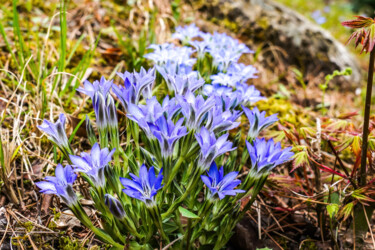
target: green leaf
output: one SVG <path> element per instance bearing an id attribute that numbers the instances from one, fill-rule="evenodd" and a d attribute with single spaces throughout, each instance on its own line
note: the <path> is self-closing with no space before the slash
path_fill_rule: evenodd
<path id="1" fill-rule="evenodd" d="M 183 217 L 194 219 L 198 219 L 201 217 L 199 217 L 193 213 L 186 209 L 180 206 L 179 209 L 179 211 Z"/>
<path id="2" fill-rule="evenodd" d="M 339 210 L 339 206 L 340 205 L 336 204 L 330 203 L 332 204 L 327 205 L 327 211 L 331 219 L 332 219 L 335 214 L 337 214 L 337 213 Z"/>

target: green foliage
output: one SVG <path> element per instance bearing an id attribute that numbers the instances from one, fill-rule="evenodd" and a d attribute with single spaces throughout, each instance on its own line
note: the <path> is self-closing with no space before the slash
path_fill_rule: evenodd
<path id="1" fill-rule="evenodd" d="M 180 206 L 179 209 L 179 211 L 183 217 L 194 219 L 199 219 L 200 217 L 186 209 Z"/>
<path id="2" fill-rule="evenodd" d="M 73 240 L 68 237 L 61 236 L 60 238 L 59 236 L 59 248 L 65 250 L 79 250 L 83 249 L 83 248 L 79 242 L 78 240 Z"/>

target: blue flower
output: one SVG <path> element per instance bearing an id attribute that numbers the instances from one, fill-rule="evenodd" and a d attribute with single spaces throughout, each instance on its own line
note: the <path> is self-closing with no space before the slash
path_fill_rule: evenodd
<path id="1" fill-rule="evenodd" d="M 216 32 L 211 36 L 202 34 L 202 32 L 200 36 L 204 38 L 203 39 L 209 43 L 208 51 L 214 59 L 214 65 L 218 67 L 221 70 L 225 72 L 231 64 L 237 62 L 241 55 L 245 53 L 254 53 L 247 46 L 241 43 L 237 40 L 225 34 L 217 33 Z"/>
<path id="2" fill-rule="evenodd" d="M 150 81 L 151 83 L 151 84 L 147 83 L 146 86 L 143 90 L 142 94 L 144 99 L 148 99 L 152 97 L 152 84 L 155 81 L 156 77 L 156 68 L 154 67 L 150 68 L 147 72 L 142 66 L 139 73 L 135 71 L 133 72 L 135 81 L 140 82 L 145 82 Z"/>
<path id="3" fill-rule="evenodd" d="M 167 119 L 162 115 L 154 124 L 150 125 L 152 131 L 155 137 L 158 139 L 161 149 L 162 156 L 166 158 L 172 156 L 173 154 L 174 147 L 177 141 L 182 137 L 188 134 L 186 127 L 182 126 L 184 119 L 182 118 L 177 121 L 175 125 L 171 119 Z"/>
<path id="4" fill-rule="evenodd" d="M 317 11 L 312 12 L 311 16 L 315 21 L 316 23 L 321 25 L 322 24 L 326 23 L 327 20 L 325 16 L 323 16 L 321 11 L 319 10 L 315 10 Z"/>
<path id="5" fill-rule="evenodd" d="M 103 134 L 108 125 L 113 127 L 117 127 L 117 121 L 116 110 L 112 104 L 114 104 L 113 98 L 109 94 L 111 88 L 113 84 L 113 80 L 107 80 L 103 77 L 101 77 L 100 81 L 96 80 L 92 84 L 88 81 L 84 82 L 84 88 L 79 88 L 76 90 L 91 97 L 96 118 L 96 122 L 99 129 Z"/>
<path id="6" fill-rule="evenodd" d="M 233 92 L 228 95 L 215 96 L 216 105 L 219 107 L 221 107 L 222 110 L 226 111 L 235 109 L 240 103 L 242 97 L 237 93 L 239 92 Z"/>
<path id="7" fill-rule="evenodd" d="M 178 75 L 188 75 L 191 73 L 196 74 L 194 75 L 198 76 L 198 72 L 193 70 L 192 66 L 184 64 L 185 63 L 179 64 L 178 63 L 169 60 L 167 63 L 161 66 L 157 65 L 155 66 L 158 71 L 163 77 L 167 82 L 168 80 L 168 76 L 171 75 L 173 76 Z"/>
<path id="8" fill-rule="evenodd" d="M 184 64 L 179 64 L 173 61 L 168 61 L 165 65 L 161 66 L 156 65 L 156 68 L 158 71 L 163 77 L 167 84 L 169 90 L 173 90 L 172 81 L 173 81 L 175 77 L 179 76 L 183 78 L 187 78 L 194 77 L 198 80 L 199 75 L 197 71 L 193 71 L 192 66 Z"/>
<path id="9" fill-rule="evenodd" d="M 242 98 L 242 94 L 236 91 L 235 91 L 230 87 L 225 86 L 218 84 L 211 85 L 209 84 L 205 84 L 203 88 L 203 94 L 207 96 L 214 96 L 215 98 L 216 106 L 218 106 L 222 108 L 222 110 L 230 110 L 236 108 L 241 102 Z"/>
<path id="10" fill-rule="evenodd" d="M 130 197 L 135 198 L 144 202 L 148 206 L 152 206 L 156 205 L 155 202 L 154 197 L 157 193 L 163 186 L 161 184 L 163 179 L 162 168 L 156 177 L 155 172 L 153 165 L 147 172 L 147 167 L 143 164 L 140 168 L 139 173 L 139 177 L 131 173 L 130 174 L 132 180 L 125 178 L 120 177 L 120 181 L 125 188 L 123 191 L 125 193 Z"/>
<path id="11" fill-rule="evenodd" d="M 134 72 L 135 73 L 126 72 L 117 74 L 124 80 L 124 86 L 113 85 L 113 90 L 116 95 L 120 100 L 126 111 L 128 111 L 128 107 L 129 103 L 138 104 L 142 94 L 148 98 L 151 94 L 151 86 L 155 79 L 155 69 L 151 69 L 146 72 L 142 67 L 140 73 Z"/>
<path id="12" fill-rule="evenodd" d="M 62 112 L 59 116 L 59 119 L 54 123 L 46 120 L 45 119 L 41 125 L 37 126 L 40 130 L 46 133 L 51 141 L 52 141 L 61 149 L 63 153 L 67 155 L 67 154 L 71 153 L 70 145 L 65 130 L 65 123 L 66 119 L 64 114 Z"/>
<path id="13" fill-rule="evenodd" d="M 172 119 L 177 112 L 181 109 L 181 107 L 178 102 L 177 104 L 176 98 L 171 98 L 170 100 L 169 96 L 166 96 L 163 100 L 162 105 L 162 109 L 166 118 L 171 119 Z"/>
<path id="14" fill-rule="evenodd" d="M 275 144 L 272 138 L 267 142 L 264 138 L 260 139 L 256 138 L 252 143 L 246 141 L 247 148 L 250 156 L 252 168 L 256 169 L 258 173 L 263 169 L 268 172 L 277 166 L 286 162 L 289 161 L 294 154 L 291 150 L 291 146 L 282 150 L 281 145 L 279 142 Z"/>
<path id="15" fill-rule="evenodd" d="M 107 206 L 109 210 L 113 215 L 115 217 L 121 220 L 122 219 L 126 216 L 126 213 L 120 201 L 111 195 L 109 194 L 105 194 L 104 202 L 106 206 Z"/>
<path id="16" fill-rule="evenodd" d="M 105 97 L 107 96 L 113 84 L 113 80 L 107 80 L 103 77 L 101 77 L 100 81 L 96 80 L 91 84 L 90 82 L 86 80 L 84 83 L 84 88 L 80 87 L 76 90 L 87 95 L 91 97 L 91 99 L 94 99 L 94 96 L 96 92 L 100 92 Z"/>
<path id="17" fill-rule="evenodd" d="M 200 31 L 198 27 L 193 23 L 192 24 L 184 26 L 185 27 L 179 26 L 177 27 L 175 33 L 172 34 L 172 38 L 177 39 L 181 41 L 185 44 L 189 42 L 193 38 L 198 36 Z"/>
<path id="18" fill-rule="evenodd" d="M 231 95 L 233 91 L 234 90 L 230 87 L 221 85 L 222 84 L 205 84 L 203 88 L 203 94 L 207 96 L 216 95 L 214 96 Z"/>
<path id="19" fill-rule="evenodd" d="M 242 63 L 232 63 L 229 67 L 227 71 L 227 74 L 236 76 L 239 80 L 239 82 L 244 83 L 249 79 L 258 78 L 258 76 L 256 75 L 258 72 L 258 71 L 254 66 L 250 65 L 246 65 Z"/>
<path id="20" fill-rule="evenodd" d="M 194 51 L 192 48 L 188 47 L 176 47 L 172 44 L 166 43 L 161 45 L 153 44 L 148 47 L 155 50 L 154 51 L 143 56 L 147 59 L 151 60 L 157 65 L 162 66 L 166 64 L 170 61 L 178 65 L 182 64 L 190 66 L 192 66 L 195 64 L 196 60 L 195 58 L 191 58 L 191 56 Z"/>
<path id="21" fill-rule="evenodd" d="M 210 199 L 213 199 L 216 193 L 221 201 L 227 195 L 234 196 L 238 193 L 243 193 L 246 191 L 238 189 L 233 189 L 238 186 L 242 182 L 236 178 L 239 172 L 231 172 L 224 176 L 224 170 L 222 166 L 219 171 L 215 162 L 213 162 L 210 168 L 207 176 L 201 174 L 201 178 L 204 183 L 209 189 L 211 194 Z"/>
<path id="22" fill-rule="evenodd" d="M 72 168 L 68 164 L 65 168 L 60 164 L 58 164 L 55 170 L 55 176 L 57 177 L 49 176 L 45 177 L 45 181 L 34 183 L 41 189 L 40 192 L 42 193 L 49 194 L 53 194 L 57 195 L 66 202 L 69 207 L 76 204 L 78 201 L 76 194 L 75 194 L 72 186 L 77 177 L 77 175 L 73 172 Z"/>
<path id="23" fill-rule="evenodd" d="M 188 129 L 193 129 L 198 130 L 207 117 L 207 112 L 215 105 L 215 101 L 213 96 L 208 97 L 205 101 L 202 95 L 195 96 L 192 92 L 188 91 L 184 96 L 178 95 L 177 94 L 176 98 L 181 107 L 181 111 L 186 120 L 185 124 Z"/>
<path id="24" fill-rule="evenodd" d="M 117 111 L 116 107 L 115 102 L 112 96 L 109 95 L 107 98 L 106 112 L 107 116 L 107 124 L 110 128 L 114 128 L 117 129 L 118 127 Z"/>
<path id="25" fill-rule="evenodd" d="M 70 155 L 70 159 L 76 172 L 82 172 L 86 174 L 92 181 L 95 186 L 105 187 L 105 181 L 104 170 L 107 164 L 112 160 L 112 156 L 116 150 L 114 148 L 110 153 L 108 148 L 101 149 L 98 143 L 95 143 L 92 148 L 90 153 L 81 152 L 81 157 L 73 155 Z"/>
<path id="26" fill-rule="evenodd" d="M 154 51 L 147 54 L 143 57 L 152 61 L 156 64 L 159 65 L 163 65 L 173 58 L 172 57 L 174 54 L 174 50 L 175 46 L 173 44 L 169 43 L 166 43 L 162 44 L 152 44 L 147 48 L 152 49 Z"/>
<path id="27" fill-rule="evenodd" d="M 217 75 L 213 75 L 210 77 L 212 81 L 212 84 L 222 84 L 220 85 L 235 87 L 236 83 L 240 82 L 241 79 L 239 75 L 224 73 L 218 73 Z"/>
<path id="28" fill-rule="evenodd" d="M 193 92 L 194 92 L 198 89 L 203 86 L 205 82 L 203 78 L 199 78 L 196 74 L 190 74 L 188 75 L 168 75 L 168 81 L 173 88 L 176 95 L 185 95 L 188 91 Z"/>
<path id="29" fill-rule="evenodd" d="M 237 92 L 239 97 L 241 97 L 241 103 L 244 105 L 252 104 L 258 101 L 265 99 L 265 97 L 262 97 L 260 91 L 256 90 L 254 86 L 252 85 L 250 85 L 250 86 L 244 83 L 237 83 L 236 86 L 236 91 L 234 92 Z"/>
<path id="30" fill-rule="evenodd" d="M 270 116 L 266 117 L 266 113 L 265 111 L 261 112 L 260 113 L 257 107 L 256 107 L 252 110 L 249 109 L 243 106 L 242 105 L 243 110 L 245 113 L 249 121 L 250 126 L 248 134 L 248 139 L 251 140 L 255 139 L 259 135 L 261 131 L 272 125 L 274 123 L 278 121 L 277 114 L 274 114 Z"/>
<path id="31" fill-rule="evenodd" d="M 106 100 L 102 93 L 100 92 L 96 92 L 94 95 L 93 102 L 93 106 L 95 114 L 96 119 L 96 123 L 99 130 L 104 131 L 107 127 L 108 123 L 107 116 L 107 107 Z"/>
<path id="32" fill-rule="evenodd" d="M 212 50 L 212 52 L 210 52 L 213 58 L 213 65 L 225 72 L 230 65 L 238 61 L 242 54 L 238 53 L 237 52 L 230 49 L 221 49 L 219 50 Z"/>
<path id="33" fill-rule="evenodd" d="M 155 96 L 146 101 L 146 105 L 135 105 L 131 103 L 129 103 L 127 117 L 137 123 L 142 130 L 144 131 L 149 138 L 154 138 L 154 137 L 149 124 L 151 124 L 155 123 L 157 119 L 163 115 L 164 111 L 164 110 L 160 104 L 157 100 Z"/>
<path id="34" fill-rule="evenodd" d="M 216 139 L 214 132 L 210 132 L 204 127 L 202 127 L 199 133 L 196 133 L 195 136 L 199 145 L 201 149 L 200 157 L 198 161 L 198 164 L 201 169 L 204 170 L 208 169 L 214 160 L 219 156 L 229 151 L 236 149 L 237 148 L 232 148 L 233 143 L 227 140 L 229 134 L 225 134 Z"/>
<path id="35" fill-rule="evenodd" d="M 241 112 L 236 110 L 230 111 L 232 110 L 229 110 L 223 111 L 222 107 L 218 106 L 216 106 L 208 112 L 208 119 L 205 127 L 210 131 L 214 132 L 216 134 L 233 129 L 239 126 L 240 122 L 236 122 L 236 121 L 241 114 Z"/>
<path id="36" fill-rule="evenodd" d="M 204 41 L 195 40 L 194 41 L 190 41 L 189 44 L 194 47 L 197 53 L 197 57 L 200 59 L 202 59 L 204 56 L 209 46 L 209 44 L 208 42 L 203 40 Z"/>

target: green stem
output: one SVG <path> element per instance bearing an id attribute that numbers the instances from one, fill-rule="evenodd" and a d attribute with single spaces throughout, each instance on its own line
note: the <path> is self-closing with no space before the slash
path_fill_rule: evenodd
<path id="1" fill-rule="evenodd" d="M 175 201 L 170 208 L 166 212 L 161 215 L 163 219 L 164 219 L 171 215 L 177 208 L 188 196 L 191 192 L 192 188 L 196 186 L 196 185 L 200 179 L 200 174 L 201 176 L 202 172 L 199 167 L 198 167 L 196 171 L 197 174 L 194 174 L 193 177 L 187 187 L 187 188 L 182 196 Z"/>
<path id="2" fill-rule="evenodd" d="M 189 217 L 187 227 L 186 239 L 187 241 L 186 249 L 189 250 L 190 246 L 191 231 L 191 227 L 192 221 Z M 182 242 L 184 241 L 183 239 Z"/>
<path id="3" fill-rule="evenodd" d="M 370 56 L 369 67 L 367 84 L 366 97 L 365 107 L 364 120 L 363 130 L 362 141 L 361 164 L 360 175 L 360 186 L 364 186 L 366 183 L 366 163 L 367 157 L 368 139 L 369 127 L 369 123 L 371 104 L 372 87 L 373 83 L 374 64 L 375 60 L 375 49 L 371 51 Z"/>
<path id="4" fill-rule="evenodd" d="M 123 249 L 125 247 L 124 246 L 114 241 L 111 236 L 106 233 L 102 230 L 98 228 L 93 225 L 90 219 L 80 204 L 81 203 L 78 203 L 74 205 L 70 207 L 70 208 L 75 215 L 82 223 L 85 226 L 95 233 L 96 236 L 105 242 L 112 245 L 117 248 L 119 249 Z"/>
<path id="5" fill-rule="evenodd" d="M 150 211 L 151 216 L 155 221 L 160 232 L 161 236 L 166 242 L 168 244 L 170 242 L 168 237 L 166 235 L 163 229 L 162 223 L 162 219 L 159 212 L 157 207 L 148 207 L 149 213 Z"/>
<path id="6" fill-rule="evenodd" d="M 166 185 L 165 185 L 164 189 L 167 190 L 168 190 L 168 189 L 174 178 L 178 172 L 180 167 L 184 160 L 184 157 L 180 156 L 177 162 L 173 167 L 171 174 L 168 178 L 169 178 Z"/>

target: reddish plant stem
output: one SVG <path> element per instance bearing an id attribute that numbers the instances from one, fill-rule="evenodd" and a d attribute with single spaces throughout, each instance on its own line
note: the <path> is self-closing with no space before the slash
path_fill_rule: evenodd
<path id="1" fill-rule="evenodd" d="M 360 186 L 364 186 L 366 183 L 366 166 L 368 142 L 369 127 L 369 123 L 371 104 L 372 89 L 373 81 L 374 66 L 375 58 L 375 49 L 370 52 L 370 56 L 369 67 L 367 84 L 366 95 L 365 109 L 364 118 L 363 133 L 362 138 L 362 142 L 361 161 L 360 176 L 359 180 Z"/>

